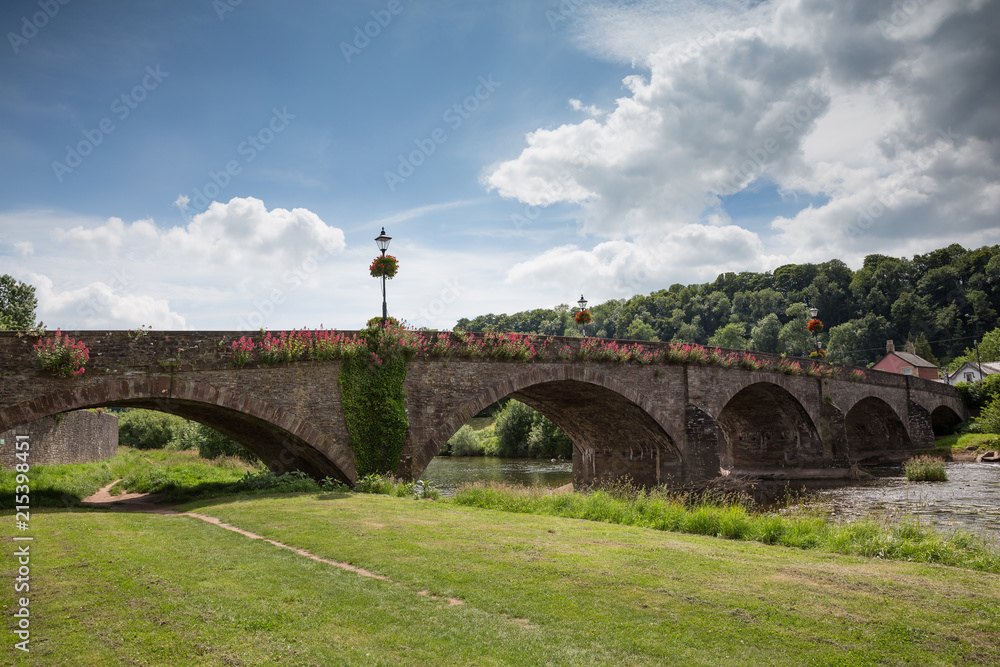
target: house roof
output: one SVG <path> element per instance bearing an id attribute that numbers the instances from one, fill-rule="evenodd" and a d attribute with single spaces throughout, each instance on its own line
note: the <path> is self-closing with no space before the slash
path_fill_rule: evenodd
<path id="1" fill-rule="evenodd" d="M 976 371 L 981 365 L 982 369 L 983 375 L 990 375 L 1000 373 L 1000 362 L 984 362 L 980 363 L 967 361 L 949 376 L 953 377 L 967 367 Z"/>
<path id="2" fill-rule="evenodd" d="M 936 365 L 914 354 L 905 352 L 891 352 L 888 354 L 893 354 L 915 367 L 937 368 Z"/>

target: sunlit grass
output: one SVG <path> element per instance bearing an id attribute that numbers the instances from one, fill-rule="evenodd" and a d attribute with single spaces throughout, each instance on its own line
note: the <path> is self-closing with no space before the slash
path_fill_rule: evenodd
<path id="1" fill-rule="evenodd" d="M 1000 573 L 1000 552 L 981 538 L 963 532 L 947 535 L 911 520 L 894 523 L 873 518 L 844 522 L 833 521 L 819 508 L 795 508 L 780 514 L 752 510 L 742 500 L 727 497 L 708 498 L 662 490 L 644 490 L 622 485 L 583 493 L 556 493 L 539 488 L 530 488 L 498 483 L 475 483 L 458 487 L 452 500 L 456 504 L 521 513 L 543 514 L 646 527 L 661 530 L 772 544 L 804 549 L 816 549 L 846 554 L 953 565 Z"/>

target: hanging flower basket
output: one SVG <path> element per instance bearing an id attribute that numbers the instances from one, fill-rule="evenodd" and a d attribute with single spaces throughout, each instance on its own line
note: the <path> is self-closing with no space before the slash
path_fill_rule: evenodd
<path id="1" fill-rule="evenodd" d="M 577 324 L 587 324 L 592 321 L 592 317 L 590 312 L 586 310 L 583 310 L 575 314 L 574 319 Z"/>
<path id="2" fill-rule="evenodd" d="M 394 256 L 388 255 L 384 255 L 374 259 L 370 267 L 370 276 L 377 278 L 384 277 L 388 279 L 392 278 L 397 274 L 399 265 L 398 261 Z"/>
<path id="3" fill-rule="evenodd" d="M 818 349 L 810 353 L 810 358 L 815 358 L 822 359 L 826 357 L 827 355 L 826 351 L 822 349 Z"/>
<path id="4" fill-rule="evenodd" d="M 824 326 L 821 320 L 813 318 L 809 320 L 806 328 L 811 332 L 815 334 L 821 333 L 824 329 Z"/>
<path id="5" fill-rule="evenodd" d="M 368 320 L 366 324 L 366 328 L 371 329 L 375 328 L 394 327 L 400 327 L 400 322 L 395 318 L 390 316 L 384 319 L 381 317 L 375 317 Z"/>

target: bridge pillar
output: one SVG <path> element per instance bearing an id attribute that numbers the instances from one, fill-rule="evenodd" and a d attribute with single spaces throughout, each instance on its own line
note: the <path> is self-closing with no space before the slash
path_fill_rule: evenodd
<path id="1" fill-rule="evenodd" d="M 911 400 L 907 400 L 907 429 L 909 433 L 913 449 L 925 449 L 934 447 L 934 435 L 933 431 L 931 413 L 921 405 Z"/>
<path id="2" fill-rule="evenodd" d="M 708 413 L 694 405 L 688 404 L 685 410 L 685 449 L 684 464 L 685 482 L 705 481 L 719 476 L 721 464 L 719 449 L 720 440 L 716 422 Z"/>
<path id="3" fill-rule="evenodd" d="M 849 467 L 848 444 L 846 428 L 846 418 L 843 412 L 824 396 L 820 409 L 820 416 L 819 433 L 823 445 L 825 464 L 834 467 Z"/>

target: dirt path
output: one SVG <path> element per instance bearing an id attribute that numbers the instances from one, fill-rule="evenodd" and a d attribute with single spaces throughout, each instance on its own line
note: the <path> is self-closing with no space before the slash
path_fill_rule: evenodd
<path id="1" fill-rule="evenodd" d="M 320 557 L 304 549 L 300 549 L 256 534 L 226 523 L 217 518 L 192 512 L 178 512 L 173 508 L 177 505 L 156 504 L 159 497 L 155 494 L 133 493 L 125 493 L 116 496 L 110 495 L 110 490 L 119 480 L 115 480 L 81 502 L 86 506 L 105 507 L 115 511 L 131 511 L 173 516 L 180 516 L 194 518 L 239 534 L 250 539 L 261 540 L 279 548 L 288 550 L 300 556 L 336 567 L 359 575 L 384 581 L 391 581 L 388 577 L 376 574 L 353 565 Z M 463 605 L 464 601 L 454 598 L 441 598 L 431 595 L 424 589 L 416 594 L 432 600 L 446 599 L 450 606 Z"/>

